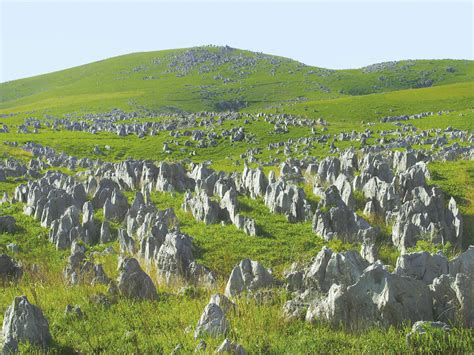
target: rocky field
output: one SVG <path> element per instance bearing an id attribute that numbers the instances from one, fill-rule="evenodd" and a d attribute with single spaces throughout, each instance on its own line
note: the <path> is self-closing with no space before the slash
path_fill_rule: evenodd
<path id="1" fill-rule="evenodd" d="M 470 61 L 410 61 L 383 63 L 356 70 L 339 71 L 310 67 L 288 59 L 222 47 L 202 47 L 190 49 L 137 54 L 115 58 L 51 74 L 0 84 L 0 316 L 3 321 L 1 340 L 3 353 L 19 352 L 78 353 L 292 353 L 469 353 L 473 351 L 474 301 L 474 64 Z"/>

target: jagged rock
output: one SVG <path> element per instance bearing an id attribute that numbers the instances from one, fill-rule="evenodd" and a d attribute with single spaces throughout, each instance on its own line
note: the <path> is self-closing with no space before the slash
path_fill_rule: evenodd
<path id="1" fill-rule="evenodd" d="M 83 206 L 82 226 L 84 233 L 83 238 L 84 242 L 90 245 L 96 244 L 99 239 L 97 228 L 94 221 L 94 214 L 92 202 L 86 201 Z"/>
<path id="2" fill-rule="evenodd" d="M 474 326 L 474 307 L 473 309 L 474 296 L 472 282 L 467 275 L 459 273 L 456 276 L 442 275 L 434 280 L 430 286 L 433 296 L 433 307 L 435 319 L 452 324 L 459 324 L 466 327 L 470 327 Z"/>
<path id="3" fill-rule="evenodd" d="M 333 284 L 349 286 L 357 282 L 368 264 L 357 251 L 348 251 L 340 253 L 335 253 L 327 247 L 323 247 L 314 260 L 304 275 L 303 282 L 306 288 L 315 289 L 324 293 L 328 292 L 330 288 Z"/>
<path id="4" fill-rule="evenodd" d="M 107 199 L 111 197 L 113 190 L 120 190 L 120 186 L 114 181 L 108 178 L 102 178 L 99 182 L 97 187 L 95 188 L 95 192 L 92 201 L 93 207 L 96 209 L 103 208 L 105 203 Z M 92 184 L 91 188 L 93 188 L 95 184 L 91 180 L 90 184 Z"/>
<path id="5" fill-rule="evenodd" d="M 113 241 L 113 238 L 110 232 L 110 227 L 108 221 L 103 221 L 101 225 L 100 232 L 100 243 L 104 244 L 109 242 Z"/>
<path id="6" fill-rule="evenodd" d="M 416 163 L 417 161 L 415 154 L 413 152 L 405 151 L 395 151 L 393 157 L 393 169 L 402 172 L 400 171 L 405 171 Z"/>
<path id="7" fill-rule="evenodd" d="M 118 239 L 121 253 L 127 253 L 131 255 L 135 255 L 136 249 L 135 240 L 129 236 L 126 230 L 122 228 L 118 230 Z"/>
<path id="8" fill-rule="evenodd" d="M 215 353 L 221 354 L 222 353 L 237 355 L 246 355 L 247 353 L 243 347 L 239 344 L 234 342 L 231 342 L 227 337 L 215 351 Z"/>
<path id="9" fill-rule="evenodd" d="M 48 347 L 52 340 L 49 328 L 48 322 L 44 316 L 40 308 L 30 303 L 26 296 L 15 297 L 12 304 L 6 310 L 4 318 L 2 331 L 5 342 L 3 352 L 17 352 L 17 343 L 29 343 L 33 345 L 42 347 L 44 351 Z"/>
<path id="10" fill-rule="evenodd" d="M 335 238 L 340 239 L 346 242 L 359 242 L 367 238 L 374 239 L 377 233 L 377 231 L 372 227 L 366 221 L 345 206 L 331 207 L 328 211 L 324 211 L 318 208 L 313 219 L 313 231 L 328 241 Z"/>
<path id="11" fill-rule="evenodd" d="M 310 219 L 312 215 L 310 206 L 306 199 L 304 191 L 295 185 L 289 184 L 282 180 L 279 180 L 273 184 L 269 184 L 266 190 L 264 201 L 266 206 L 270 209 L 271 212 L 284 214 L 290 222 L 304 221 Z"/>
<path id="12" fill-rule="evenodd" d="M 268 184 L 268 180 L 263 172 L 261 168 L 251 169 L 246 166 L 244 170 L 241 178 L 242 186 L 245 192 L 249 194 L 251 198 L 263 197 L 265 195 Z"/>
<path id="13" fill-rule="evenodd" d="M 183 205 L 183 209 L 186 211 L 191 211 L 191 212 L 196 220 L 204 222 L 206 224 L 214 224 L 219 222 L 222 218 L 223 213 L 222 213 L 218 202 L 211 200 L 205 191 L 201 191 L 193 197 L 190 192 L 185 195 L 185 199 Z"/>
<path id="14" fill-rule="evenodd" d="M 395 273 L 402 276 L 408 276 L 420 280 L 429 285 L 435 278 L 448 273 L 448 260 L 440 251 L 436 254 L 432 255 L 427 252 L 418 252 L 416 253 L 404 254 L 397 258 Z"/>
<path id="15" fill-rule="evenodd" d="M 175 231 L 167 234 L 157 253 L 156 260 L 158 275 L 163 278 L 169 283 L 179 280 L 183 280 L 194 283 L 201 283 L 212 284 L 216 281 L 212 272 L 203 266 L 196 263 L 192 252 L 192 238 L 185 234 Z"/>
<path id="16" fill-rule="evenodd" d="M 120 274 L 118 280 L 118 288 L 122 296 L 134 299 L 143 299 L 154 300 L 158 298 L 158 295 L 155 286 L 150 278 L 141 268 L 137 260 L 133 258 L 126 258 L 120 261 L 119 266 Z"/>
<path id="17" fill-rule="evenodd" d="M 363 259 L 364 259 L 370 263 L 375 263 L 378 259 L 378 252 L 373 239 L 369 238 L 364 238 L 361 247 L 360 253 Z"/>
<path id="18" fill-rule="evenodd" d="M 354 209 L 355 207 L 355 199 L 353 195 L 352 186 L 346 176 L 342 174 L 340 174 L 334 183 L 334 185 L 339 191 L 341 198 L 344 202 L 350 209 Z"/>
<path id="19" fill-rule="evenodd" d="M 474 245 L 471 245 L 466 251 L 459 255 L 449 262 L 449 271 L 450 275 L 454 276 L 459 273 L 462 273 L 470 277 L 474 282 Z"/>
<path id="20" fill-rule="evenodd" d="M 0 254 L 0 280 L 1 282 L 5 282 L 19 279 L 20 278 L 22 274 L 22 270 L 21 266 L 14 262 L 8 255 L 4 254 Z"/>
<path id="21" fill-rule="evenodd" d="M 318 176 L 321 182 L 325 182 L 331 184 L 335 182 L 341 171 L 341 164 L 340 160 L 336 157 L 327 157 L 321 161 L 318 167 Z"/>
<path id="22" fill-rule="evenodd" d="M 85 247 L 74 242 L 71 248 L 71 254 L 68 259 L 68 263 L 65 268 L 63 273 L 66 280 L 70 285 L 76 285 L 80 283 L 86 283 L 92 285 L 99 284 L 103 284 L 107 285 L 110 281 L 110 280 L 105 273 L 101 264 L 95 264 L 92 262 L 87 260 L 85 254 L 86 250 Z"/>
<path id="23" fill-rule="evenodd" d="M 268 270 L 265 269 L 261 264 L 256 261 L 253 261 L 249 259 L 244 259 L 233 269 L 229 278 L 225 291 L 225 295 L 228 297 L 236 296 L 245 291 L 255 291 L 261 288 L 267 288 L 275 285 L 275 280 Z"/>
<path id="24" fill-rule="evenodd" d="M 209 303 L 214 303 L 218 305 L 223 311 L 226 315 L 229 312 L 235 312 L 237 308 L 236 304 L 229 299 L 225 296 L 221 294 L 212 294 Z"/>
<path id="25" fill-rule="evenodd" d="M 108 220 L 113 220 L 122 221 L 127 213 L 129 207 L 127 198 L 118 190 L 114 189 L 110 197 L 106 199 L 105 203 L 103 208 L 104 218 Z"/>
<path id="26" fill-rule="evenodd" d="M 209 303 L 205 308 L 198 322 L 194 335 L 196 339 L 201 336 L 206 334 L 215 337 L 221 336 L 226 334 L 230 329 L 229 324 L 223 311 L 220 306 L 215 303 Z"/>
<path id="27" fill-rule="evenodd" d="M 237 228 L 244 231 L 245 234 L 252 236 L 257 236 L 258 232 L 255 220 L 248 217 L 237 214 L 234 219 L 234 223 Z"/>
<path id="28" fill-rule="evenodd" d="M 16 221 L 14 217 L 12 216 L 0 216 L 0 233 L 14 233 L 14 232 L 16 229 Z"/>
<path id="29" fill-rule="evenodd" d="M 432 187 L 418 186 L 406 191 L 404 198 L 404 202 L 401 206 L 392 229 L 392 242 L 403 252 L 409 247 L 415 246 L 417 241 L 423 238 L 429 238 L 434 244 L 444 244 L 449 242 L 453 245 L 457 245 L 461 242 L 462 234 L 457 232 L 456 227 L 456 220 L 461 216 L 454 217 L 451 210 L 446 209 L 442 192 L 438 187 Z"/>
<path id="30" fill-rule="evenodd" d="M 174 191 L 183 192 L 187 190 L 193 190 L 195 185 L 194 180 L 188 177 L 185 170 L 182 165 L 177 163 L 173 163 L 161 162 L 158 168 L 158 171 L 156 185 L 156 190 L 166 192 L 172 192 Z"/>
<path id="31" fill-rule="evenodd" d="M 394 183 L 388 183 L 384 181 L 377 177 L 372 177 L 362 188 L 364 195 L 369 201 L 373 207 L 366 206 L 364 213 L 368 215 L 369 214 L 375 214 L 380 216 L 385 219 L 386 212 L 391 211 L 397 210 L 400 204 L 400 199 L 396 191 Z"/>
<path id="32" fill-rule="evenodd" d="M 408 277 L 399 276 L 388 272 L 383 265 L 377 262 L 367 268 L 354 285 L 347 287 L 343 285 L 333 285 L 330 289 L 327 297 L 321 301 L 311 305 L 305 318 L 309 321 L 316 319 L 326 320 L 333 324 L 342 324 L 357 329 L 364 328 L 374 325 L 385 326 L 398 325 L 405 321 L 433 320 L 433 313 L 432 308 L 433 302 L 429 287 L 422 282 Z"/>
<path id="33" fill-rule="evenodd" d="M 54 220 L 51 224 L 49 235 L 49 241 L 55 245 L 57 249 L 65 249 L 70 248 L 74 240 L 79 239 L 82 233 L 82 228 L 80 224 L 80 214 L 79 210 L 76 206 L 72 205 L 66 209 L 63 215 L 58 219 Z"/>
<path id="34" fill-rule="evenodd" d="M 399 184 L 403 192 L 402 195 L 404 195 L 406 191 L 410 191 L 416 187 L 422 187 L 426 185 L 426 178 L 430 178 L 429 170 L 424 162 L 418 162 L 412 166 L 404 172 L 398 175 L 399 179 Z"/>

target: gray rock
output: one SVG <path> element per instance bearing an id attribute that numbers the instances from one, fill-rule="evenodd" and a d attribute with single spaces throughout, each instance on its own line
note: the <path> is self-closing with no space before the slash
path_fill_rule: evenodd
<path id="1" fill-rule="evenodd" d="M 15 297 L 15 298 L 12 304 L 7 309 L 4 316 L 2 332 L 7 346 L 7 351 L 9 350 L 8 345 L 14 345 L 18 343 L 24 343 L 28 342 L 33 345 L 42 347 L 44 350 L 48 347 L 52 340 L 51 334 L 50 334 L 48 322 L 44 316 L 40 308 L 30 303 L 29 302 L 26 296 Z M 15 347 L 12 348 L 16 351 Z"/>
<path id="2" fill-rule="evenodd" d="M 127 253 L 133 256 L 136 252 L 136 246 L 135 241 L 133 238 L 129 236 L 126 230 L 122 228 L 118 230 L 118 239 L 121 253 Z"/>
<path id="3" fill-rule="evenodd" d="M 427 252 L 418 252 L 416 253 L 404 254 L 398 257 L 395 270 L 395 273 L 402 276 L 408 276 L 422 281 L 429 286 L 435 278 L 448 273 L 448 260 L 440 251 L 436 254 L 432 255 Z"/>
<path id="4" fill-rule="evenodd" d="M 209 303 L 214 303 L 218 305 L 223 311 L 226 314 L 230 312 L 236 312 L 237 307 L 235 303 L 225 296 L 221 294 L 212 294 Z"/>
<path id="5" fill-rule="evenodd" d="M 273 213 L 280 213 L 285 215 L 290 222 L 295 222 L 308 220 L 312 217 L 311 208 L 302 189 L 295 185 L 289 184 L 282 180 L 276 182 L 268 185 L 266 191 L 264 200 L 265 204 L 270 210 Z"/>
<path id="6" fill-rule="evenodd" d="M 187 190 L 193 190 L 195 184 L 194 180 L 188 177 L 184 168 L 181 164 L 173 163 L 161 162 L 158 168 L 158 171 L 156 183 L 156 190 L 166 192 L 170 192 L 174 191 L 183 192 Z"/>
<path id="7" fill-rule="evenodd" d="M 246 166 L 244 169 L 241 179 L 242 185 L 243 190 L 250 195 L 251 198 L 264 197 L 268 184 L 268 180 L 261 168 L 251 169 Z"/>
<path id="8" fill-rule="evenodd" d="M 327 293 L 333 284 L 349 286 L 357 282 L 368 264 L 356 251 L 348 251 L 340 253 L 336 253 L 324 246 L 315 258 L 313 262 L 304 275 L 303 280 L 305 287 L 315 289 L 324 293 Z"/>
<path id="9" fill-rule="evenodd" d="M 321 301 L 311 305 L 305 318 L 309 321 L 316 319 L 326 320 L 333 324 L 344 324 L 348 327 L 359 329 L 377 325 L 382 326 L 399 325 L 406 321 L 433 320 L 433 313 L 432 309 L 433 301 L 431 293 L 427 285 L 420 281 L 411 278 L 390 274 L 381 263 L 375 263 L 367 268 L 355 284 L 346 288 L 344 285 L 333 285 L 330 289 L 327 297 Z"/>
<path id="10" fill-rule="evenodd" d="M 134 299 L 142 299 L 154 300 L 158 298 L 156 288 L 151 279 L 141 268 L 137 260 L 133 258 L 126 258 L 120 261 L 119 266 L 120 274 L 118 280 L 118 288 L 122 296 Z"/>
<path id="11" fill-rule="evenodd" d="M 221 209 L 218 202 L 211 200 L 209 196 L 202 190 L 193 197 L 190 192 L 185 195 L 185 200 L 183 204 L 183 210 L 191 212 L 196 220 L 204 222 L 206 224 L 213 224 L 218 223 L 221 219 L 222 214 Z"/>
<path id="12" fill-rule="evenodd" d="M 12 216 L 0 216 L 0 233 L 14 233 L 14 232 L 16 229 L 16 221 L 14 217 Z"/>
<path id="13" fill-rule="evenodd" d="M 122 221 L 127 213 L 129 207 L 127 199 L 118 189 L 114 189 L 110 197 L 106 199 L 105 203 L 103 208 L 104 218 L 110 220 Z"/>
<path id="14" fill-rule="evenodd" d="M 227 337 L 215 351 L 215 353 L 221 354 L 222 353 L 237 355 L 246 355 L 247 353 L 243 347 L 239 344 L 234 342 L 231 342 Z"/>
<path id="15" fill-rule="evenodd" d="M 209 303 L 205 308 L 198 322 L 194 335 L 196 339 L 203 335 L 209 335 L 213 337 L 217 337 L 228 333 L 230 329 L 229 323 L 226 318 L 225 314 L 219 305 L 215 303 Z"/>
<path id="16" fill-rule="evenodd" d="M 3 282 L 13 281 L 16 280 L 20 278 L 22 274 L 22 270 L 21 266 L 14 262 L 8 255 L 4 254 L 0 254 L 0 281 Z"/>
<path id="17" fill-rule="evenodd" d="M 275 286 L 276 282 L 272 275 L 261 264 L 256 261 L 253 261 L 249 259 L 244 259 L 233 269 L 229 278 L 225 291 L 225 295 L 228 297 L 236 296 L 245 291 L 255 291 L 261 288 L 267 288 Z"/>
<path id="18" fill-rule="evenodd" d="M 454 276 L 459 273 L 462 273 L 470 277 L 474 283 L 474 245 L 471 245 L 467 250 L 453 259 L 449 263 L 449 271 L 450 275 Z"/>
<path id="19" fill-rule="evenodd" d="M 113 238 L 110 232 L 110 227 L 108 222 L 107 221 L 103 221 L 101 225 L 100 232 L 100 243 L 104 244 L 109 242 L 113 241 Z"/>
<path id="20" fill-rule="evenodd" d="M 446 275 L 442 275 L 434 280 L 430 286 L 433 296 L 433 307 L 435 319 L 452 324 L 470 327 L 474 327 L 474 317 L 472 281 L 467 275 L 459 273 L 454 276 Z"/>

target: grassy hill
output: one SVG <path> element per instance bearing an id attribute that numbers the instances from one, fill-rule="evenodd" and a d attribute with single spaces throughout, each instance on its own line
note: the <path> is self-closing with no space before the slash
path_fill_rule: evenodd
<path id="1" fill-rule="evenodd" d="M 52 113 L 79 111 L 106 111 L 116 107 L 126 110 L 136 110 L 142 108 L 161 112 L 186 111 L 213 111 L 261 108 L 269 109 L 282 104 L 304 105 L 306 101 L 324 100 L 400 90 L 474 81 L 474 62 L 465 60 L 425 60 L 389 62 L 352 70 L 332 70 L 309 66 L 290 59 L 226 47 L 209 47 L 194 48 L 130 54 L 48 74 L 8 82 L 0 84 L 0 112 L 16 112 L 42 109 Z"/>
<path id="2" fill-rule="evenodd" d="M 320 159 L 335 153 L 330 150 L 331 140 L 309 143 L 305 140 L 325 134 L 333 138 L 341 133 L 373 131 L 366 144 L 377 145 L 382 137 L 389 139 L 397 137 L 393 132 L 387 136 L 384 132 L 400 128 L 391 123 L 380 123 L 380 117 L 442 111 L 442 115 L 432 115 L 402 123 L 421 130 L 443 129 L 450 127 L 473 132 L 474 126 L 474 60 L 425 60 L 389 62 L 351 70 L 332 70 L 308 66 L 290 59 L 224 47 L 200 47 L 125 55 L 57 72 L 0 84 L 0 129 L 6 124 L 10 132 L 0 133 L 0 159 L 13 158 L 28 164 L 33 155 L 21 148 L 26 142 L 35 142 L 79 158 L 99 159 L 105 162 L 118 162 L 128 158 L 158 161 L 210 162 L 212 169 L 242 173 L 244 157 L 251 148 L 259 162 L 275 161 L 262 169 L 279 174 L 278 163 L 290 158 L 304 159 L 306 155 Z M 14 233 L 0 233 L 0 253 L 10 253 L 7 244 L 16 243 L 20 251 L 13 256 L 21 261 L 26 271 L 21 282 L 2 286 L 0 294 L 0 324 L 6 308 L 15 296 L 24 294 L 42 309 L 49 322 L 54 342 L 50 353 L 171 353 L 179 343 L 183 353 L 192 353 L 197 343 L 191 333 L 212 292 L 206 288 L 170 286 L 157 282 L 160 300 L 137 302 L 118 297 L 108 306 L 95 302 L 97 294 L 108 294 L 107 286 L 82 284 L 66 288 L 63 272 L 70 251 L 56 250 L 48 238 L 49 231 L 33 218 L 23 214 L 23 203 L 0 204 L 0 213 L 15 216 L 19 229 Z M 349 353 L 465 353 L 472 349 L 473 330 L 455 327 L 441 338 L 429 335 L 414 348 L 408 345 L 404 336 L 411 330 L 409 324 L 387 329 L 376 327 L 366 330 L 331 327 L 323 323 L 308 324 L 303 320 L 287 321 L 282 315 L 282 306 L 293 296 L 283 289 L 270 293 L 270 303 L 243 297 L 237 300 L 237 311 L 228 316 L 233 328 L 228 338 L 239 342 L 250 354 Z M 326 245 L 335 251 L 360 250 L 360 243 L 345 243 L 337 239 L 327 242 L 313 232 L 311 222 L 288 223 L 284 215 L 271 213 L 263 200 L 239 195 L 239 210 L 254 220 L 263 233 L 261 237 L 251 237 L 231 224 L 204 224 L 182 209 L 184 194 L 152 191 L 150 200 L 160 210 L 172 207 L 175 211 L 182 231 L 192 236 L 196 260 L 216 272 L 219 292 L 223 292 L 228 277 L 234 265 L 244 258 L 258 260 L 280 279 L 293 262 L 307 263 Z M 288 125 L 286 132 L 276 132 L 274 123 L 258 115 L 244 116 L 215 125 L 200 125 L 168 131 L 161 131 L 140 137 L 136 134 L 120 136 L 114 131 L 86 132 L 43 124 L 34 134 L 32 125 L 25 134 L 19 128 L 29 116 L 45 121 L 73 113 L 105 113 L 114 108 L 144 113 L 152 109 L 157 117 L 138 116 L 113 123 L 146 123 L 170 119 L 165 113 L 238 110 L 247 113 L 295 114 L 315 120 L 303 125 Z M 456 199 L 464 221 L 464 249 L 474 242 L 474 160 L 429 162 L 431 177 L 428 183 L 440 187 L 445 194 Z M 105 272 L 114 280 L 118 277 L 117 254 L 102 254 L 107 247 L 119 250 L 118 241 L 90 246 L 90 259 L 103 264 Z M 391 243 L 391 226 L 376 220 L 371 221 L 383 234 L 377 244 L 382 261 L 393 268 L 400 253 Z M 450 244 L 443 246 L 423 240 L 412 250 L 441 251 L 450 258 L 461 252 Z M 186 134 L 191 130 L 217 133 L 216 144 L 201 147 Z M 27 181 L 25 177 L 8 176 L 0 185 L 0 198 L 5 192 L 12 196 L 16 186 Z M 249 139 L 235 142 L 222 132 L 242 127 Z M 63 311 L 67 304 L 80 305 L 86 316 L 78 320 Z M 359 149 L 363 144 L 358 140 L 335 140 L 332 144 L 341 151 L 350 146 Z M 310 204 L 315 205 L 318 199 L 310 183 L 301 183 Z M 207 337 L 207 352 L 211 353 L 224 339 Z M 84 173 L 84 168 L 49 167 L 71 175 Z M 270 145 L 292 141 L 290 155 Z M 356 212 L 363 217 L 363 195 L 357 195 Z M 38 349 L 23 343 L 20 348 L 21 353 L 39 353 Z M 412 147 L 433 151 L 433 145 L 426 142 Z M 469 140 L 451 139 L 450 143 L 469 146 Z M 102 208 L 95 211 L 95 221 L 103 222 Z M 129 202 L 134 198 L 134 191 L 123 191 Z M 327 120 L 327 126 L 319 125 L 317 118 Z M 120 225 L 113 223 L 114 234 Z"/>

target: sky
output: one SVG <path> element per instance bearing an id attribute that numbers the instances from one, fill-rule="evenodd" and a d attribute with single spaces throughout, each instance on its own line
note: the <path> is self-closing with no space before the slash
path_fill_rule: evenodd
<path id="1" fill-rule="evenodd" d="M 170 2 L 155 0 L 121 0 L 45 1 L 0 0 L 0 82 L 47 73 L 123 54 L 134 52 L 189 47 L 208 44 L 223 45 L 283 56 L 298 60 L 306 64 L 333 69 L 354 68 L 385 61 L 407 59 L 474 59 L 473 28 L 473 1 L 427 0 L 380 0 L 292 1 L 276 0 L 206 1 L 177 0 Z"/>

